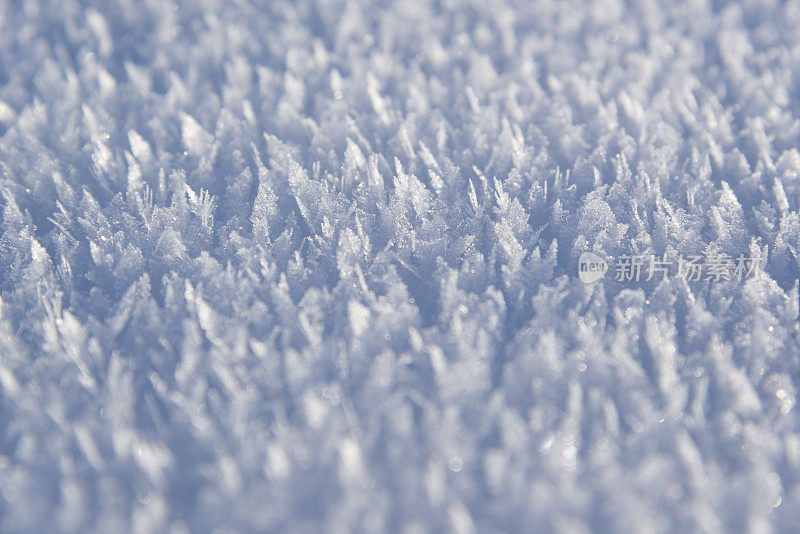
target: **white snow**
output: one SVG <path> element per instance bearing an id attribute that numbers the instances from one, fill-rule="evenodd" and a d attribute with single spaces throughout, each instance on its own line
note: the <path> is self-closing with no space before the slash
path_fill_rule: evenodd
<path id="1" fill-rule="evenodd" d="M 800 151 L 800 3 L 778 0 L 646 2 L 602 0 L 363 2 L 359 0 L 242 2 L 0 0 L 0 532 L 791 532 L 800 526 L 800 383 Z M 583 284 L 576 274 L 580 256 L 603 259 L 635 254 L 761 256 L 767 261 L 760 279 L 684 282 L 675 278 Z"/>

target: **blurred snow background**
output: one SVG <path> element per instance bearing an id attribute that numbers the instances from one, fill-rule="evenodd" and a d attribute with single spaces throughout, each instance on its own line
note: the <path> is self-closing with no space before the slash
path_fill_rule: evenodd
<path id="1" fill-rule="evenodd" d="M 88 1 L 0 0 L 0 297 L 0 532 L 786 532 L 800 525 L 800 421 L 795 405 L 800 377 L 797 280 L 800 239 L 800 5 L 797 1 L 397 1 Z M 576 280 L 576 256 L 588 249 L 604 254 L 767 253 L 765 277 L 740 283 L 679 282 L 582 285 Z"/>

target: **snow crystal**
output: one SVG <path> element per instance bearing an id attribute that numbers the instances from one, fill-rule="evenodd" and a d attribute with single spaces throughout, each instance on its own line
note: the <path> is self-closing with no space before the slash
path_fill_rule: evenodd
<path id="1" fill-rule="evenodd" d="M 800 523 L 800 421 L 797 417 L 800 364 L 800 105 L 797 88 L 800 12 L 797 2 L 433 2 L 168 2 L 4 2 L 0 20 L 0 532 L 380 532 L 570 532 L 793 531 Z M 682 279 L 666 275 L 616 281 L 613 275 L 578 278 L 580 260 L 722 255 L 763 259 L 759 276 Z"/>

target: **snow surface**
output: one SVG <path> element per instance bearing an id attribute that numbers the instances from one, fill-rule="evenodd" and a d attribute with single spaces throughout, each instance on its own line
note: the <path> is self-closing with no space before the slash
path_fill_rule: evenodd
<path id="1" fill-rule="evenodd" d="M 267 2 L 131 0 L 0 0 L 0 297 L 0 532 L 789 532 L 800 526 L 800 463 L 798 285 L 800 234 L 800 3 L 796 1 L 444 0 Z M 627 254 L 768 254 L 765 276 L 740 282 L 578 282 L 575 261 L 585 249 L 612 257 Z"/>

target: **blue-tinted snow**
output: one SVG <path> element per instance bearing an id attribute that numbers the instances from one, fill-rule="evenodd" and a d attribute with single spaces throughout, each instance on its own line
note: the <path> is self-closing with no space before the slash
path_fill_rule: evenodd
<path id="1" fill-rule="evenodd" d="M 789 532 L 800 525 L 798 250 L 800 246 L 800 3 L 774 0 L 714 1 L 315 1 L 311 2 L 0 0 L 0 312 L 0 532 Z M 587 249 L 610 259 L 633 254 L 764 256 L 764 276 L 728 282 L 666 280 L 581 284 L 576 261 Z"/>

